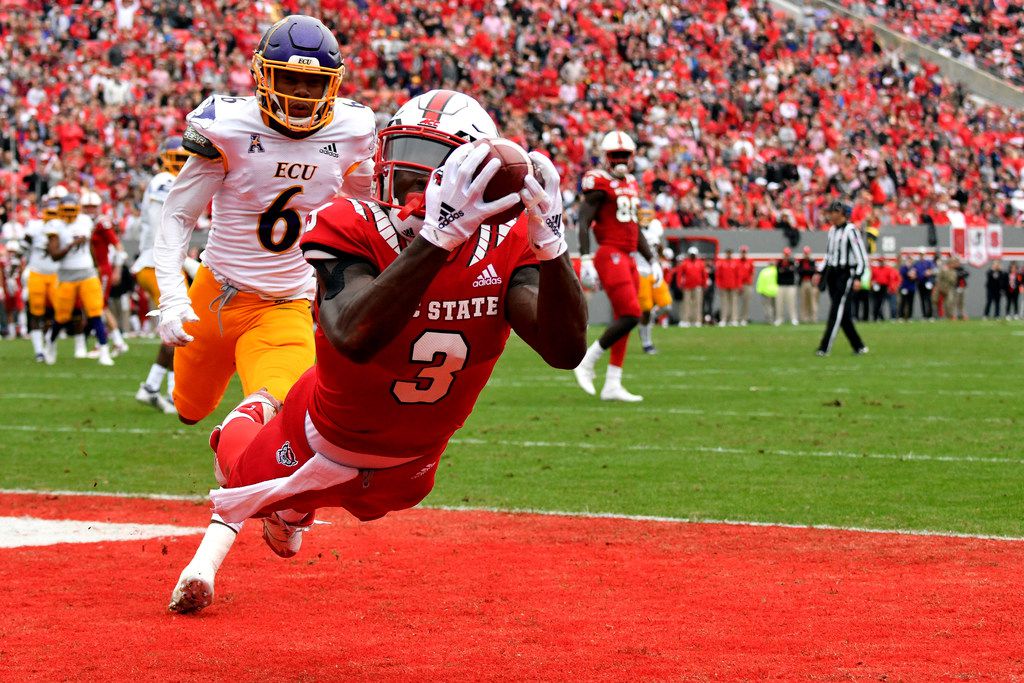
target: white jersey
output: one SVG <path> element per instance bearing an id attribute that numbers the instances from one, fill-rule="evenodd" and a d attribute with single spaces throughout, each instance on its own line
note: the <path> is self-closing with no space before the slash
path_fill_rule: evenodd
<path id="1" fill-rule="evenodd" d="M 641 228 L 641 232 L 650 246 L 653 253 L 660 258 L 660 247 L 664 229 L 661 223 L 658 219 L 652 219 L 645 228 Z M 634 252 L 634 256 L 638 270 L 640 276 L 645 277 L 652 275 L 650 263 L 643 255 L 638 252 Z"/>
<path id="2" fill-rule="evenodd" d="M 81 213 L 74 221 L 69 224 L 59 220 L 49 221 L 46 227 L 47 234 L 58 234 L 62 250 L 76 239 L 82 237 L 86 238 L 84 242 L 68 251 L 64 258 L 59 261 L 58 278 L 63 281 L 78 281 L 97 274 L 94 261 L 91 253 L 91 238 L 94 226 L 92 218 Z"/>
<path id="3" fill-rule="evenodd" d="M 58 269 L 58 263 L 49 256 L 48 249 L 48 236 L 46 226 L 47 222 L 40 219 L 30 219 L 26 226 L 25 236 L 30 245 L 28 255 L 27 269 L 38 274 L 47 275 L 55 274 Z"/>
<path id="4" fill-rule="evenodd" d="M 302 140 L 288 137 L 267 126 L 255 99 L 212 95 L 186 118 L 189 124 L 182 141 L 190 152 L 223 162 L 226 177 L 212 200 L 212 229 L 202 259 L 220 281 L 271 299 L 312 298 L 316 288 L 312 268 L 304 259 L 298 245 L 307 213 L 335 197 L 348 175 L 367 180 L 372 174 L 372 158 L 377 135 L 373 110 L 347 99 L 337 99 L 332 122 Z"/>
<path id="5" fill-rule="evenodd" d="M 153 177 L 147 187 L 142 200 L 139 221 L 139 254 L 131 269 L 133 275 L 146 268 L 155 268 L 153 252 L 156 234 L 159 229 L 163 206 L 176 176 L 164 170 Z"/>

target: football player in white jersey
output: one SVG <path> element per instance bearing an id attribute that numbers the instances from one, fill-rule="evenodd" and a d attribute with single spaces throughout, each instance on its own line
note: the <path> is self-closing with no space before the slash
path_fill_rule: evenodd
<path id="1" fill-rule="evenodd" d="M 58 203 L 59 220 L 49 222 L 45 228 L 49 238 L 48 248 L 50 256 L 59 263 L 57 292 L 54 307 L 54 324 L 50 331 L 48 343 L 44 350 L 46 363 L 52 365 L 57 359 L 56 341 L 61 329 L 71 321 L 76 302 L 81 301 L 86 319 L 86 332 L 92 330 L 97 336 L 100 365 L 110 366 L 114 364 L 107 342 L 107 330 L 102 316 L 104 307 L 102 285 L 90 250 L 90 241 L 93 230 L 93 220 L 80 212 L 79 197 L 73 194 L 66 194 Z M 85 356 L 85 345 L 83 336 L 80 356 L 76 348 L 76 358 Z"/>
<path id="2" fill-rule="evenodd" d="M 190 425 L 212 413 L 221 399 L 236 368 L 246 395 L 263 387 L 280 400 L 315 359 L 310 305 L 315 287 L 312 267 L 303 259 L 298 244 L 306 214 L 343 191 L 350 196 L 370 198 L 375 138 L 375 114 L 367 107 L 336 96 L 344 71 L 337 40 L 317 18 L 294 14 L 279 21 L 263 35 L 250 66 L 256 85 L 255 97 L 211 96 L 189 115 L 182 145 L 193 154 L 177 177 L 166 201 L 153 255 L 161 294 L 159 331 L 163 342 L 176 348 L 174 403 L 181 421 Z M 187 290 L 181 269 L 195 223 L 212 199 L 212 232 L 193 285 Z"/>
<path id="3" fill-rule="evenodd" d="M 49 196 L 43 200 L 40 218 L 29 220 L 26 225 L 24 242 L 27 255 L 27 284 L 29 300 L 28 327 L 36 362 L 45 361 L 44 346 L 44 334 L 52 324 L 54 303 L 56 296 L 58 264 L 49 255 L 48 246 L 49 242 L 46 229 L 47 222 L 58 219 L 58 198 Z"/>
<path id="4" fill-rule="evenodd" d="M 156 236 L 159 231 L 164 205 L 175 179 L 191 155 L 183 146 L 181 136 L 171 136 L 162 143 L 159 151 L 160 171 L 150 181 L 145 191 L 141 205 L 139 247 L 139 254 L 131 269 L 137 283 L 146 293 L 154 306 L 160 301 L 160 291 L 157 280 L 153 253 Z M 171 397 L 173 393 L 175 383 L 173 370 L 174 346 L 161 344 L 154 362 L 151 366 L 145 380 L 141 383 L 135 395 L 137 401 L 149 405 L 166 414 L 176 414 Z M 167 397 L 160 392 L 165 376 L 167 380 Z"/>
<path id="5" fill-rule="evenodd" d="M 646 354 L 656 354 L 657 350 L 652 341 L 652 328 L 656 310 L 670 308 L 672 300 L 667 282 L 663 276 L 658 277 L 651 267 L 651 262 L 638 252 L 633 252 L 640 278 L 638 297 L 642 314 L 638 329 L 643 349 Z M 642 206 L 638 211 L 638 222 L 642 236 L 647 242 L 654 257 L 660 260 L 662 252 L 662 240 L 664 229 L 661 223 L 655 216 L 654 210 L 647 206 Z"/>

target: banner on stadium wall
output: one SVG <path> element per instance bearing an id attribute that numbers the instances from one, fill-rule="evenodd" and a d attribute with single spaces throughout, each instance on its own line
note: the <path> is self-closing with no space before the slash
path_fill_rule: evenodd
<path id="1" fill-rule="evenodd" d="M 1002 258 L 1003 248 L 1003 243 L 1002 226 L 999 224 L 989 224 L 986 230 L 986 247 L 987 255 L 990 260 Z"/>
<path id="2" fill-rule="evenodd" d="M 966 229 L 966 260 L 971 265 L 979 268 L 984 266 L 988 260 L 987 239 L 987 226 L 968 226 Z"/>
<path id="3" fill-rule="evenodd" d="M 966 247 L 966 226 L 954 226 L 950 225 L 950 247 L 952 255 L 962 261 L 966 261 L 967 252 Z"/>

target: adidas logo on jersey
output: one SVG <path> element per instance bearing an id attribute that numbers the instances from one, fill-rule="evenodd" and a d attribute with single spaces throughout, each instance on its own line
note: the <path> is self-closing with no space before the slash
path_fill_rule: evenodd
<path id="1" fill-rule="evenodd" d="M 490 264 L 480 273 L 474 281 L 472 287 L 481 287 L 493 285 L 500 285 L 503 281 L 494 268 L 493 264 Z"/>
<path id="2" fill-rule="evenodd" d="M 319 149 L 320 153 L 336 158 L 340 157 L 339 156 L 336 145 L 336 143 L 331 143 Z"/>

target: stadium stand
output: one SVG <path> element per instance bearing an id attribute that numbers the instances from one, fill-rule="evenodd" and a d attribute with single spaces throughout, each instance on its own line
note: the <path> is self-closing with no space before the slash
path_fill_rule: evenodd
<path id="1" fill-rule="evenodd" d="M 963 0 L 955 3 L 932 0 L 899 0 L 895 2 L 844 0 L 842 4 L 855 12 L 874 17 L 907 36 L 932 46 L 942 52 L 1018 85 L 1024 85 L 1024 3 L 1007 0 Z"/>
<path id="2" fill-rule="evenodd" d="M 0 223 L 14 204 L 22 218 L 35 211 L 35 198 L 57 183 L 95 188 L 104 198 L 107 210 L 123 222 L 136 210 L 160 138 L 181 131 L 183 116 L 209 92 L 251 93 L 248 59 L 263 28 L 285 12 L 320 13 L 344 43 L 349 70 L 342 92 L 375 108 L 383 123 L 399 101 L 436 86 L 473 91 L 492 110 L 509 136 L 553 156 L 571 194 L 584 171 L 593 165 L 597 140 L 611 127 L 627 128 L 641 142 L 636 168 L 666 228 L 697 227 L 819 228 L 821 207 L 834 195 L 852 196 L 858 214 L 888 224 L 943 221 L 940 205 L 956 199 L 969 220 L 1024 225 L 1024 137 L 1021 113 L 975 100 L 961 86 L 942 79 L 931 65 L 917 66 L 882 50 L 859 22 L 832 16 L 807 27 L 758 0 L 713 0 L 695 5 L 654 0 L 511 0 L 503 5 L 475 0 L 229 2 L 225 0 L 98 2 L 8 0 L 0 14 Z"/>

